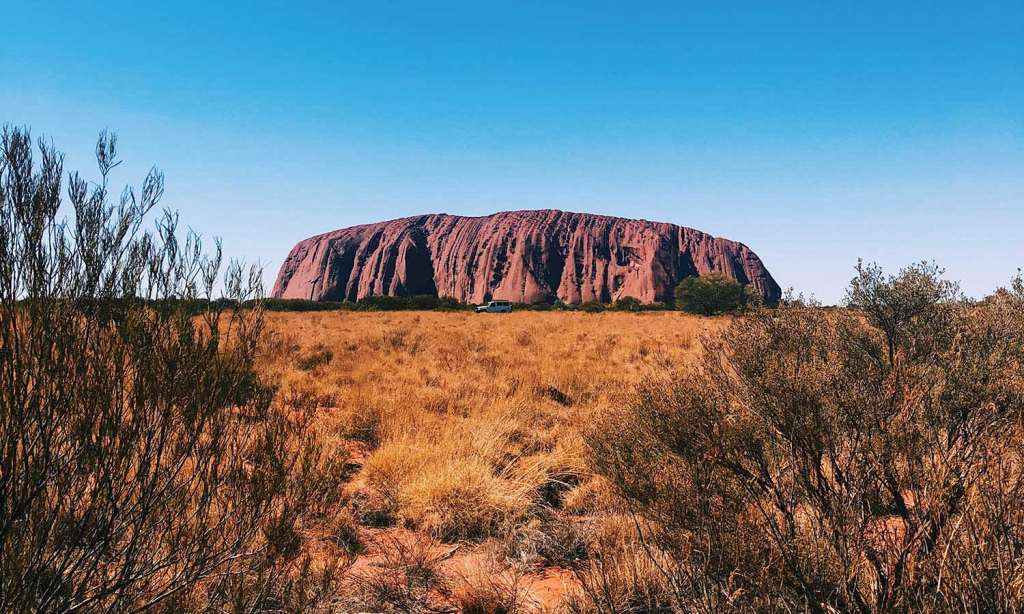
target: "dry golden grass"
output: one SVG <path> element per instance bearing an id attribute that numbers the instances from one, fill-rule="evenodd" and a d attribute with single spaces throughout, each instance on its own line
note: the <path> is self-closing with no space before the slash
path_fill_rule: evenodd
<path id="1" fill-rule="evenodd" d="M 697 356 L 700 335 L 721 328 L 725 322 L 674 313 L 607 313 L 519 312 L 506 315 L 432 312 L 268 313 L 270 339 L 260 369 L 280 386 L 281 394 L 305 398 L 319 407 L 315 427 L 326 447 L 346 448 L 357 468 L 347 486 L 348 505 L 363 527 L 396 524 L 444 541 L 502 539 L 513 550 L 530 536 L 542 534 L 542 519 L 586 518 L 606 507 L 607 491 L 589 474 L 581 435 L 597 416 L 615 406 L 646 376 L 681 368 Z"/>

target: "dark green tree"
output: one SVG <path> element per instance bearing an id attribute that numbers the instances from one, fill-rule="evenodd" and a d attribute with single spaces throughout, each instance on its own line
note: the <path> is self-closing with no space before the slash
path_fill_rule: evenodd
<path id="1" fill-rule="evenodd" d="M 619 299 L 613 304 L 612 309 L 618 311 L 640 311 L 644 308 L 642 302 L 637 298 L 630 296 L 626 296 Z"/>
<path id="2" fill-rule="evenodd" d="M 747 304 L 750 296 L 743 285 L 721 273 L 712 273 L 704 276 L 684 278 L 676 287 L 675 292 L 676 307 L 680 310 L 699 315 L 713 315 L 732 312 L 742 308 Z"/>

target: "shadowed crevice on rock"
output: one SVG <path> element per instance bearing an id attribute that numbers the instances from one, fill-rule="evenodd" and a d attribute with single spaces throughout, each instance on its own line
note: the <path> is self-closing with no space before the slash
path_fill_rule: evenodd
<path id="1" fill-rule="evenodd" d="M 410 240 L 402 256 L 404 267 L 403 284 L 404 294 L 408 296 L 425 295 L 438 295 L 434 279 L 435 273 L 432 255 L 428 246 L 425 232 L 420 228 L 410 231 Z"/>

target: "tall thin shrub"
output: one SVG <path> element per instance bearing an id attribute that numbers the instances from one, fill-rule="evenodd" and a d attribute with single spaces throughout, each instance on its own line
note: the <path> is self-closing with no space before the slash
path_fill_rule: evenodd
<path id="1" fill-rule="evenodd" d="M 64 177 L 63 156 L 42 139 L 35 147 L 27 129 L 4 128 L 0 156 L 0 611 L 135 611 L 150 608 L 203 609 L 241 575 L 267 564 L 272 548 L 263 537 L 285 482 L 286 462 L 272 462 L 283 455 L 288 426 L 268 412 L 271 392 L 259 383 L 252 365 L 263 322 L 261 309 L 232 307 L 260 293 L 259 271 L 230 263 L 223 278 L 220 243 L 208 254 L 196 233 L 179 233 L 177 216 L 165 210 L 150 231 L 145 221 L 164 193 L 163 175 L 152 169 L 140 186 L 112 196 L 109 177 L 118 164 L 116 137 L 102 133 L 95 148 L 100 178 L 93 184 L 74 172 Z M 226 301 L 211 302 L 195 316 L 190 304 L 213 296 L 219 286 Z"/>

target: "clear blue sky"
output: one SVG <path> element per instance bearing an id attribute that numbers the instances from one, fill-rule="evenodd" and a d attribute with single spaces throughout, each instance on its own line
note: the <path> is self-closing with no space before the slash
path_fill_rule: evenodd
<path id="1" fill-rule="evenodd" d="M 507 209 L 549 207 L 674 222 L 745 242 L 758 253 L 781 284 L 839 301 L 858 256 L 892 268 L 919 259 L 936 259 L 975 296 L 1006 282 L 1024 260 L 1024 2 L 549 2 L 440 2 L 286 3 L 180 2 L 118 3 L 4 2 L 0 15 L 0 121 L 29 125 L 68 153 L 69 166 L 88 169 L 95 135 L 105 126 L 119 132 L 125 164 L 115 179 L 136 182 L 152 163 L 166 171 L 166 203 L 203 234 L 223 236 L 228 253 L 265 264 L 268 285 L 291 245 L 306 236 L 348 225 L 428 212 L 476 215 Z"/>

